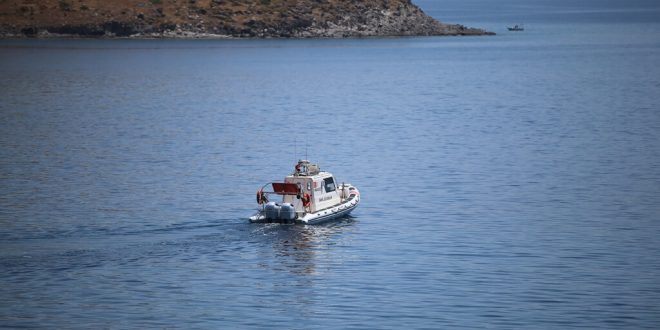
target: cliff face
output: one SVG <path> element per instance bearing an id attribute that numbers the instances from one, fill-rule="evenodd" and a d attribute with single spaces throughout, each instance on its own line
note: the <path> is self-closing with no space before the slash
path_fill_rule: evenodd
<path id="1" fill-rule="evenodd" d="M 319 37 L 400 36 L 425 35 L 479 35 L 491 33 L 458 25 L 443 24 L 425 14 L 409 0 L 112 0 L 0 0 L 0 36 L 9 37 L 85 36 L 92 37 Z"/>

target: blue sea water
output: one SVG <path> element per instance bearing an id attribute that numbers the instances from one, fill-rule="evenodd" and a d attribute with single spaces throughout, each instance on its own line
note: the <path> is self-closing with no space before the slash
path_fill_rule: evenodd
<path id="1" fill-rule="evenodd" d="M 487 28 L 499 34 L 493 37 L 438 37 L 324 40 L 0 40 L 0 327 L 14 328 L 145 328 L 420 329 L 438 328 L 609 329 L 660 327 L 660 20 L 660 6 L 652 1 L 444 1 L 418 0 L 423 10 L 443 21 Z M 248 224 L 257 187 L 290 173 L 296 160 L 306 157 L 361 189 L 362 203 L 349 219 L 321 226 Z M 526 32 L 507 32 L 506 25 L 525 24 Z"/>

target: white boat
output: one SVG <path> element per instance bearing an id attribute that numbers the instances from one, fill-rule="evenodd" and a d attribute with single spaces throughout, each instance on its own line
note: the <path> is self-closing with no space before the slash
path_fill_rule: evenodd
<path id="1" fill-rule="evenodd" d="M 267 183 L 258 190 L 256 197 L 259 208 L 258 212 L 249 218 L 250 222 L 257 223 L 287 223 L 316 224 L 340 218 L 347 215 L 358 206 L 360 199 L 360 193 L 356 187 L 347 183 L 342 183 L 338 185 L 333 175 L 329 172 L 321 171 L 319 166 L 306 160 L 300 160 L 297 164 L 293 173 L 285 177 L 284 182 L 277 182 Z M 270 201 L 275 195 L 282 195 L 281 201 Z M 267 189 L 270 184 L 272 191 Z"/>

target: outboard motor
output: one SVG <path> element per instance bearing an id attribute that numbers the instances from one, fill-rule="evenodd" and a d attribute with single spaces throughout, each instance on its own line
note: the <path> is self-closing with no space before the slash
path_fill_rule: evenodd
<path id="1" fill-rule="evenodd" d="M 277 220 L 280 212 L 280 205 L 279 205 L 275 202 L 269 202 L 264 206 L 265 214 L 266 218 L 272 220 Z"/>
<path id="2" fill-rule="evenodd" d="M 295 220 L 296 214 L 296 212 L 294 206 L 290 203 L 283 203 L 280 209 L 279 219 L 284 220 Z"/>

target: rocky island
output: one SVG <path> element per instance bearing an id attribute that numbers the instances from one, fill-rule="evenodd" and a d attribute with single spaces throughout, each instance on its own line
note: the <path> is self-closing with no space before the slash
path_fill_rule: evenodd
<path id="1" fill-rule="evenodd" d="M 457 24 L 442 23 L 427 15 L 409 0 L 112 0 L 0 0 L 0 37 L 112 37 L 165 38 L 286 38 L 398 36 L 483 35 L 494 33 Z"/>

